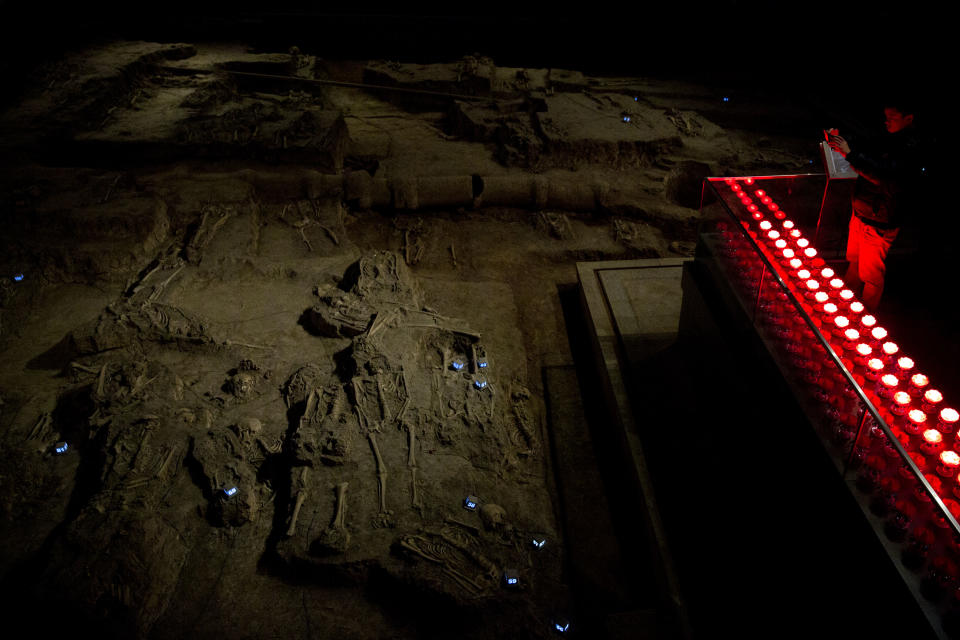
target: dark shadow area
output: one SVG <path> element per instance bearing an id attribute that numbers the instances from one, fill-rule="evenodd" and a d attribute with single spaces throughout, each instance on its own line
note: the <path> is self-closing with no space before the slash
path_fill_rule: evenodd
<path id="1" fill-rule="evenodd" d="M 574 365 L 573 380 L 575 387 L 561 390 L 566 393 L 577 393 L 582 403 L 582 421 L 578 434 L 569 434 L 557 424 L 551 425 L 552 445 L 567 545 L 576 544 L 576 540 L 605 540 L 619 562 L 609 574 L 598 575 L 596 566 L 589 569 L 576 565 L 590 559 L 591 551 L 582 549 L 568 551 L 567 565 L 576 601 L 578 629 L 592 637 L 607 637 L 610 618 L 624 612 L 655 611 L 658 637 L 668 638 L 677 635 L 658 589 L 658 569 L 655 565 L 640 493 L 636 482 L 630 475 L 619 434 L 613 429 L 602 400 L 603 393 L 597 376 L 577 285 L 563 285 L 558 291 Z M 582 480 L 584 475 L 596 475 L 598 484 L 595 488 Z M 564 468 L 564 461 L 577 460 L 576 472 Z M 601 495 L 575 495 L 585 490 L 601 491 Z M 558 402 L 555 392 L 547 395 L 547 402 Z M 577 455 L 561 450 L 572 446 L 578 449 Z M 545 374 L 548 387 L 554 377 L 548 370 Z M 571 416 L 571 424 L 579 422 L 580 416 Z M 582 528 L 593 530 L 589 537 L 584 535 Z M 599 567 L 603 556 L 599 556 L 594 562 Z M 573 562 L 571 555 L 580 557 Z"/>
<path id="2" fill-rule="evenodd" d="M 704 298 L 721 330 L 708 339 L 680 341 L 631 371 L 631 386 L 638 425 L 681 585 L 689 603 L 694 630 L 705 637 L 770 637 L 780 635 L 788 619 L 791 637 L 926 637 L 931 634 L 929 626 L 790 391 L 756 337 L 735 329 L 733 318 L 705 290 Z"/>

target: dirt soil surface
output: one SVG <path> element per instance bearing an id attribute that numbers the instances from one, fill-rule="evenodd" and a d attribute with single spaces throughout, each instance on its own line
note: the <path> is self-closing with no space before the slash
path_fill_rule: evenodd
<path id="1" fill-rule="evenodd" d="M 550 450 L 542 370 L 572 362 L 557 288 L 576 283 L 576 260 L 691 255 L 703 176 L 809 172 L 816 146 L 782 133 L 782 118 L 800 117 L 781 104 L 776 136 L 744 128 L 745 107 L 724 104 L 712 89 L 640 78 L 595 78 L 559 69 L 502 68 L 479 55 L 443 65 L 321 60 L 298 52 L 252 53 L 242 46 L 118 42 L 76 52 L 42 69 L 18 105 L 0 116 L 5 157 L 0 208 L 0 567 L 7 603 L 47 631 L 90 627 L 111 637 L 364 638 L 491 637 L 546 638 L 553 622 L 574 609 Z"/>

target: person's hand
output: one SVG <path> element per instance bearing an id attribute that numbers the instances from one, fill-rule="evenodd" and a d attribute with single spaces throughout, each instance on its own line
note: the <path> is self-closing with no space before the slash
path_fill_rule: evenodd
<path id="1" fill-rule="evenodd" d="M 838 152 L 845 158 L 850 151 L 850 147 L 844 138 L 838 135 L 831 135 L 828 144 L 833 150 Z"/>

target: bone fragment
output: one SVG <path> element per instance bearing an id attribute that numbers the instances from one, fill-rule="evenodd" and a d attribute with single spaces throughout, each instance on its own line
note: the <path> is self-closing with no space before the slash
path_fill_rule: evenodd
<path id="1" fill-rule="evenodd" d="M 349 482 L 344 482 L 337 485 L 337 508 L 332 527 L 339 530 L 343 530 L 344 526 L 345 512 L 345 501 L 346 491 L 349 485 Z"/>
<path id="2" fill-rule="evenodd" d="M 445 522 L 459 526 L 467 530 L 476 535 L 480 535 L 480 528 L 476 526 L 463 522 L 454 518 L 450 516 L 445 517 Z"/>
<path id="3" fill-rule="evenodd" d="M 326 226 L 317 222 L 316 224 L 327 233 L 335 245 L 339 247 L 340 243 L 336 235 L 333 230 Z"/>
<path id="4" fill-rule="evenodd" d="M 463 588 L 476 594 L 483 590 L 482 586 L 462 573 L 453 568 L 448 565 L 444 569 L 444 573 L 452 578 Z"/>
<path id="5" fill-rule="evenodd" d="M 379 512 L 381 516 L 389 513 L 386 507 L 386 489 L 387 471 L 379 450 L 376 440 L 375 433 L 371 431 L 367 434 L 375 456 L 378 480 L 379 504 Z"/>
<path id="6" fill-rule="evenodd" d="M 185 265 L 180 265 L 172 274 L 157 287 L 153 291 L 148 298 L 149 301 L 156 301 L 160 297 L 167 286 L 185 267 Z"/>
<path id="7" fill-rule="evenodd" d="M 457 259 L 456 252 L 454 244 L 451 243 L 450 248 L 450 252 L 451 254 L 453 267 L 456 268 L 457 266 Z"/>
<path id="8" fill-rule="evenodd" d="M 31 431 L 27 438 L 28 440 L 39 439 L 46 430 L 46 429 L 52 421 L 51 416 L 49 412 L 45 412 L 40 417 L 34 427 Z"/>
<path id="9" fill-rule="evenodd" d="M 290 524 L 287 530 L 286 534 L 288 537 L 294 535 L 297 520 L 302 506 L 307 496 L 307 490 L 304 488 L 298 492 L 293 512 L 291 518 Z"/>
<path id="10" fill-rule="evenodd" d="M 298 231 L 300 235 L 308 250 L 308 251 L 313 252 L 313 248 L 312 245 L 306 236 L 304 227 L 299 227 Z"/>
<path id="11" fill-rule="evenodd" d="M 159 478 L 165 474 L 166 470 L 178 448 L 177 446 L 174 446 L 167 454 L 160 467 L 156 473 L 154 477 Z"/>
<path id="12" fill-rule="evenodd" d="M 250 348 L 268 350 L 273 349 L 273 347 L 242 342 L 234 341 L 228 339 L 223 341 L 223 346 L 240 346 Z"/>
<path id="13" fill-rule="evenodd" d="M 375 379 L 378 395 L 378 401 L 380 405 L 381 413 L 383 422 L 391 422 L 391 415 L 386 400 L 380 375 L 378 374 Z"/>

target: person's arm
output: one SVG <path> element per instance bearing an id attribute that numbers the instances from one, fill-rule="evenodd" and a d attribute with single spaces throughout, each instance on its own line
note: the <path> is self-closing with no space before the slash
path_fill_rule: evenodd
<path id="1" fill-rule="evenodd" d="M 886 184 L 892 186 L 906 177 L 905 174 L 908 170 L 908 162 L 904 154 L 889 153 L 885 156 L 865 151 L 851 149 L 846 140 L 839 136 L 832 136 L 829 145 L 843 155 L 852 168 L 861 176 L 872 183 L 878 185 Z"/>

